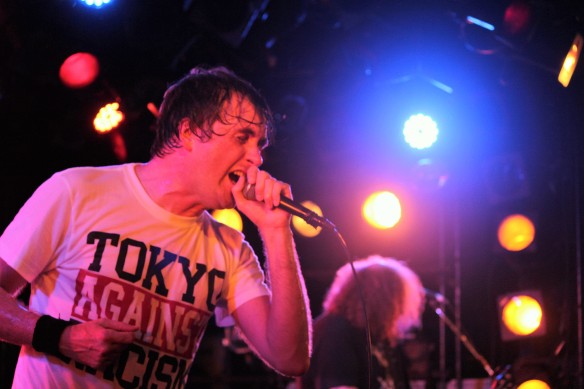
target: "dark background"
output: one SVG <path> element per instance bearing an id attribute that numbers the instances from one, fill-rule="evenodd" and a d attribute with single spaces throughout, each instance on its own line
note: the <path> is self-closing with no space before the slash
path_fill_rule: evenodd
<path id="1" fill-rule="evenodd" d="M 578 67 L 568 88 L 558 84 L 557 74 L 576 32 L 583 33 L 584 2 L 572 0 L 542 0 L 525 2 L 531 11 L 530 23 L 524 31 L 510 33 L 502 19 L 509 1 L 490 0 L 428 1 L 373 0 L 209 1 L 168 1 L 118 0 L 96 12 L 73 0 L 0 0 L 0 130 L 3 148 L 0 157 L 0 229 L 4 228 L 35 188 L 53 172 L 70 166 L 118 164 L 108 136 L 95 135 L 90 124 L 98 106 L 117 96 L 127 117 L 119 131 L 126 143 L 129 161 L 147 161 L 154 117 L 146 108 L 148 101 L 158 105 L 166 86 L 197 64 L 227 65 L 261 89 L 280 119 L 276 142 L 266 156 L 265 169 L 292 185 L 296 199 L 316 201 L 341 232 L 353 257 L 380 254 L 404 259 L 419 273 L 428 288 L 441 291 L 452 303 L 457 320 L 492 367 L 510 365 L 523 356 L 533 357 L 555 371 L 559 387 L 578 387 L 581 379 L 580 298 L 581 193 L 584 72 Z M 268 372 L 249 353 L 237 354 L 218 343 L 224 332 L 211 327 L 192 374 L 200 386 L 216 373 L 232 384 L 282 386 L 287 381 Z M 547 335 L 530 341 L 501 342 L 496 297 L 506 292 L 535 288 L 542 290 L 546 300 Z M 426 310 L 422 336 L 430 345 L 430 379 L 486 377 L 484 367 L 445 329 L 431 309 Z M 336 236 L 325 232 L 311 239 L 298 236 L 297 243 L 314 315 L 319 314 L 321 299 L 337 268 L 347 260 Z M 536 242 L 525 253 L 505 254 L 498 246 L 495 233 L 499 217 L 509 212 L 524 212 L 536 219 Z M 395 229 L 374 231 L 361 219 L 360 207 L 368 192 L 389 189 L 402 199 L 403 219 Z M 75 90 L 65 87 L 58 78 L 59 67 L 67 56 L 80 51 L 93 53 L 101 63 L 100 77 L 91 87 Z M 439 141 L 428 151 L 413 151 L 402 142 L 401 126 L 411 113 L 428 112 L 440 125 Z M 467 14 L 484 19 L 498 27 L 493 34 L 464 22 Z M 10 375 L 11 347 L 5 346 L 0 375 Z M 261 253 L 254 230 L 246 223 L 244 232 Z M 435 162 L 428 170 L 416 164 L 423 157 Z M 444 340 L 447 353 L 443 358 L 437 350 Z M 439 176 L 448 178 L 443 186 L 436 185 Z"/>

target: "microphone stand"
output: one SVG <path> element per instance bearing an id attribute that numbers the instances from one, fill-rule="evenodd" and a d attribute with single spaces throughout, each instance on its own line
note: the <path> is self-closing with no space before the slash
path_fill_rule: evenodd
<path id="1" fill-rule="evenodd" d="M 480 362 L 484 369 L 490 377 L 494 376 L 495 372 L 487 361 L 476 349 L 469 339 L 447 316 L 444 312 L 439 303 L 439 302 L 434 299 L 428 299 L 428 303 L 439 317 L 454 333 L 457 337 L 464 345 L 472 355 L 476 359 Z"/>

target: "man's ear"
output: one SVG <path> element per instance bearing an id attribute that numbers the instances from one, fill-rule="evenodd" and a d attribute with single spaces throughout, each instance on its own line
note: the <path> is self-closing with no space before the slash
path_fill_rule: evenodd
<path id="1" fill-rule="evenodd" d="M 179 123 L 178 127 L 179 137 L 183 148 L 191 152 L 196 136 L 191 130 L 190 122 L 187 118 L 183 118 Z"/>

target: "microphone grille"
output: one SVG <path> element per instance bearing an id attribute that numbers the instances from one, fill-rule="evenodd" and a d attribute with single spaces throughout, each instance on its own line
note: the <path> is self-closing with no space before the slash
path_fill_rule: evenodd
<path id="1" fill-rule="evenodd" d="M 246 185 L 243 190 L 243 196 L 248 200 L 256 200 L 255 193 L 255 185 L 251 184 L 246 184 Z"/>

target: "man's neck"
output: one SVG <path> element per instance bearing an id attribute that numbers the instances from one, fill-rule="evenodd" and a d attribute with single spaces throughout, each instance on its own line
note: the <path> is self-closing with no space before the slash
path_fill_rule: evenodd
<path id="1" fill-rule="evenodd" d="M 158 205 L 168 211 L 177 215 L 191 217 L 200 215 L 205 209 L 201 206 L 197 206 L 192 193 L 186 190 L 181 179 L 181 172 L 176 169 L 181 164 L 174 164 L 170 163 L 164 158 L 155 158 L 146 163 L 136 165 L 136 174 L 145 191 L 152 200 Z"/>

